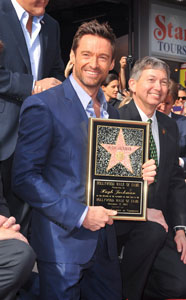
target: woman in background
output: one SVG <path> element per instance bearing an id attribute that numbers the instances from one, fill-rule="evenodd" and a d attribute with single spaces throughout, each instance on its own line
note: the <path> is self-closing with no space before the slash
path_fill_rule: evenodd
<path id="1" fill-rule="evenodd" d="M 107 102 L 108 102 L 113 106 L 116 108 L 118 108 L 118 107 L 121 102 L 121 101 L 117 99 L 117 96 L 119 88 L 119 80 L 117 75 L 113 73 L 109 73 L 106 78 L 104 82 L 103 82 L 101 87 L 103 91 Z"/>

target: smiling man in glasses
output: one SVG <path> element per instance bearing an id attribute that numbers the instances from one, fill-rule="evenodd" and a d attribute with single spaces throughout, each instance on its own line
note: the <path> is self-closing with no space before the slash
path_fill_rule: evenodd
<path id="1" fill-rule="evenodd" d="M 181 114 L 184 115 L 186 115 L 186 88 L 184 88 L 180 83 L 178 86 L 178 97 L 177 99 L 182 107 L 183 107 L 182 112 Z"/>
<path id="2" fill-rule="evenodd" d="M 169 91 L 164 101 L 158 105 L 157 110 L 167 115 L 171 118 L 175 119 L 176 122 L 178 127 L 179 133 L 179 164 L 184 170 L 184 175 L 186 179 L 186 117 L 182 115 L 177 114 L 173 112 L 172 113 L 172 108 L 175 102 L 179 97 L 178 95 L 178 91 L 186 93 L 183 89 L 178 90 L 180 89 L 179 88 L 178 84 L 171 79 L 170 82 L 169 87 Z M 186 99 L 186 95 L 181 97 Z M 182 94 L 184 93 L 179 93 Z"/>
<path id="3" fill-rule="evenodd" d="M 178 88 L 178 100 L 181 100 L 183 104 L 185 103 L 186 99 L 186 88 L 185 88 L 181 85 L 179 85 Z"/>

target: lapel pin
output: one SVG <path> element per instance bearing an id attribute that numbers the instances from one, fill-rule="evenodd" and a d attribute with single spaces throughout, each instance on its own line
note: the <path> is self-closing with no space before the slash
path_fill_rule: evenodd
<path id="1" fill-rule="evenodd" d="M 164 135 L 166 133 L 165 129 L 162 129 L 162 134 Z"/>

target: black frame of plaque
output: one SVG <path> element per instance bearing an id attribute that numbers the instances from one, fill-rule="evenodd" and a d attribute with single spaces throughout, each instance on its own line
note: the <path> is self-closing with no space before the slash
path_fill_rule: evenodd
<path id="1" fill-rule="evenodd" d="M 119 213 L 112 219 L 122 220 L 146 221 L 147 196 L 148 188 L 147 182 L 142 179 L 142 164 L 148 160 L 149 154 L 149 141 L 150 127 L 148 122 L 118 120 L 112 119 L 89 118 L 89 125 L 88 148 L 87 175 L 87 183 L 86 187 L 87 205 L 90 206 L 103 206 L 110 209 L 116 209 Z M 129 149 L 136 147 L 138 149 L 133 151 L 133 153 L 126 155 L 129 157 L 130 163 L 129 167 L 120 162 L 120 161 L 108 170 L 108 163 L 110 164 L 112 154 L 103 147 L 116 145 L 120 132 L 124 138 L 126 153 L 128 148 Z M 125 157 L 125 152 L 118 150 L 121 157 Z M 100 142 L 105 140 L 105 144 Z"/>

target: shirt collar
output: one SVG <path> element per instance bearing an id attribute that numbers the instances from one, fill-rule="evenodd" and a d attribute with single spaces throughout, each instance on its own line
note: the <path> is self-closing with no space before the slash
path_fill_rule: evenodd
<path id="1" fill-rule="evenodd" d="M 78 83 L 74 78 L 72 74 L 69 77 L 70 81 L 78 96 L 85 110 L 87 109 L 87 107 L 92 100 L 92 99 Z M 98 92 L 97 97 L 102 107 L 106 110 L 107 110 L 107 103 L 103 92 L 100 87 Z"/>
<path id="2" fill-rule="evenodd" d="M 134 102 L 135 104 L 142 120 L 143 122 L 147 122 L 149 119 L 149 118 L 139 107 L 136 103 L 134 100 Z M 151 122 L 156 122 L 157 121 L 156 116 L 156 111 L 155 111 L 150 119 L 153 121 Z"/>
<path id="3" fill-rule="evenodd" d="M 17 14 L 19 21 L 21 21 L 23 17 L 25 14 L 25 13 L 29 14 L 28 13 L 16 0 L 11 0 L 13 6 Z M 34 17 L 33 20 L 37 20 L 37 22 L 40 22 L 43 18 L 45 16 L 41 16 L 37 17 Z"/>

